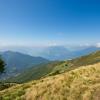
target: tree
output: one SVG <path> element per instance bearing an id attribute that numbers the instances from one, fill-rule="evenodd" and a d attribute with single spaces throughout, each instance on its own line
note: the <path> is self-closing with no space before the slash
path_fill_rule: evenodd
<path id="1" fill-rule="evenodd" d="M 2 60 L 0 56 L 0 73 L 3 73 L 5 69 L 5 64 L 3 60 Z"/>

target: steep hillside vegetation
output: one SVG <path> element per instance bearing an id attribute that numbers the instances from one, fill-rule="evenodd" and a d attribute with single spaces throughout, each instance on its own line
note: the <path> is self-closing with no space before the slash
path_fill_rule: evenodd
<path id="1" fill-rule="evenodd" d="M 0 58 L 0 76 L 2 72 L 3 73 L 5 69 L 5 64 L 1 57 Z"/>
<path id="2" fill-rule="evenodd" d="M 50 76 L 59 74 L 72 70 L 81 66 L 84 66 L 94 64 L 98 62 L 100 62 L 100 51 L 96 51 L 98 52 L 95 52 L 85 56 L 82 56 L 82 57 L 71 60 L 65 61 L 56 61 L 45 64 L 41 64 L 37 66 L 35 66 L 31 68 L 28 68 L 30 69 L 24 71 L 24 72 L 19 75 L 15 77 L 10 78 L 7 80 L 5 81 L 8 82 L 14 82 L 21 83 L 29 81 L 35 79 L 41 79 L 39 78 Z"/>
<path id="3" fill-rule="evenodd" d="M 97 63 L 97 64 L 85 66 L 79 68 L 71 71 L 54 76 L 50 76 L 46 78 L 35 81 L 30 82 L 28 83 L 17 85 L 5 90 L 1 91 L 0 92 L 0 96 L 1 100 L 100 100 L 100 63 Z"/>
<path id="4" fill-rule="evenodd" d="M 8 78 L 8 79 L 4 81 L 6 82 L 14 82 L 21 83 L 33 80 L 37 79 L 36 80 L 41 78 L 47 75 L 51 72 L 53 71 L 51 70 L 53 70 L 55 66 L 61 66 L 59 65 L 63 64 L 64 61 L 53 61 L 55 62 L 51 62 L 44 64 L 40 64 L 31 68 L 28 69 L 24 71 L 19 75 L 15 77 Z"/>
<path id="5" fill-rule="evenodd" d="M 92 53 L 88 55 L 87 55 L 77 58 L 67 61 L 68 64 L 71 64 L 71 67 L 67 70 L 71 70 L 78 67 L 83 66 L 94 64 L 100 62 L 100 51 L 95 51 L 97 52 Z"/>

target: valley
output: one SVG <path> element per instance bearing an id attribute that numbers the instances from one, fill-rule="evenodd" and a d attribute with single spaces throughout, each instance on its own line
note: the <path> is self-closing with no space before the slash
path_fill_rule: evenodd
<path id="1" fill-rule="evenodd" d="M 85 55 L 81 57 L 76 58 L 71 60 L 63 61 L 52 61 L 48 63 L 44 64 L 40 64 L 32 67 L 23 71 L 22 73 L 15 77 L 8 78 L 8 79 L 4 81 L 9 82 L 14 82 L 21 83 L 28 82 L 30 79 L 30 81 L 34 79 L 36 80 L 41 78 L 50 76 L 63 73 L 77 68 L 83 66 L 91 65 L 96 63 L 100 62 L 100 51 L 98 51 L 87 55 Z"/>

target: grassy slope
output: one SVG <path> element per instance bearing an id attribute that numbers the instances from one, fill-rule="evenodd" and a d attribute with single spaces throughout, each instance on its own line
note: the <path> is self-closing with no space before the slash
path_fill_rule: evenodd
<path id="1" fill-rule="evenodd" d="M 94 64 L 100 62 L 100 51 L 97 51 L 88 55 L 83 56 L 78 58 L 73 59 L 67 62 L 70 63 L 71 63 L 74 69 L 74 67 L 77 67 L 81 66 L 85 65 L 83 66 Z"/>
<path id="2" fill-rule="evenodd" d="M 100 62 L 100 51 L 98 51 L 93 53 L 92 53 L 88 55 L 87 55 L 77 58 L 70 60 L 68 60 L 64 62 L 60 65 L 58 66 L 54 66 L 53 70 L 46 76 L 51 75 L 53 75 L 63 73 L 77 68 L 83 66 L 85 66 L 93 64 Z"/>
<path id="3" fill-rule="evenodd" d="M 14 86 L 8 89 L 1 91 L 0 92 L 1 100 L 100 100 L 100 63 L 97 63 L 97 64 L 85 66 L 79 68 L 74 70 L 57 75 L 53 76 L 50 76 L 46 78 L 35 81 Z"/>
<path id="4" fill-rule="evenodd" d="M 45 76 L 49 73 L 52 72 L 53 68 L 55 67 L 53 66 L 61 66 L 59 65 L 63 64 L 64 61 L 53 61 L 55 62 L 51 62 L 46 64 L 41 64 L 37 66 L 35 66 L 26 70 L 22 73 L 16 77 L 13 77 L 6 80 L 5 82 L 12 82 L 23 83 L 28 81 L 35 80 L 39 79 Z"/>
<path id="5" fill-rule="evenodd" d="M 100 51 L 94 53 L 92 53 L 88 55 L 80 57 L 81 58 L 77 58 L 72 60 L 64 61 L 59 61 L 61 62 L 57 61 L 46 64 L 39 65 L 35 67 L 33 67 L 27 70 L 20 75 L 16 77 L 8 79 L 7 81 L 10 82 L 16 82 L 21 83 L 29 81 L 35 79 L 40 79 L 41 77 L 45 77 L 54 75 L 66 72 L 67 71 L 68 71 L 72 70 L 81 66 L 84 66 L 94 64 L 98 62 L 100 62 Z"/>

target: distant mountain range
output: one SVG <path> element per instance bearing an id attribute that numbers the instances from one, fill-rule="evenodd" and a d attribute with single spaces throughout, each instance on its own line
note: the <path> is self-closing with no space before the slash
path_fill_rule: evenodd
<path id="1" fill-rule="evenodd" d="M 65 46 L 51 46 L 53 47 L 48 47 L 44 49 L 45 50 L 41 52 L 40 56 L 50 60 L 64 60 L 71 59 L 81 56 L 94 52 L 98 50 L 100 50 L 100 48 L 95 46 L 86 47 L 80 50 L 76 49 L 78 50 L 73 50 L 73 51 L 68 49 L 68 48 L 63 47 Z"/>
<path id="2" fill-rule="evenodd" d="M 3 74 L 3 75 L 8 77 L 14 75 L 18 74 L 19 73 L 25 69 L 26 69 L 33 66 L 41 63 L 45 63 L 49 61 L 48 60 L 44 58 L 40 57 L 35 57 L 28 55 L 17 52 L 7 51 L 5 52 L 1 52 L 0 54 L 4 61 L 5 61 L 6 65 L 6 71 L 5 69 L 6 73 L 7 74 Z"/>
<path id="3" fill-rule="evenodd" d="M 65 59 L 69 57 L 71 53 L 70 50 L 69 50 L 63 46 L 51 46 L 53 47 L 48 47 L 44 49 L 45 50 L 41 52 L 40 56 L 46 58 L 50 60 L 61 60 Z"/>
<path id="4" fill-rule="evenodd" d="M 46 47 L 14 47 L 0 48 L 1 51 L 5 51 L 7 50 L 17 52 L 15 51 L 26 54 L 33 56 L 38 56 L 51 60 L 60 60 L 73 59 L 73 58 L 81 56 L 87 54 L 91 53 L 95 51 L 100 50 L 100 47 L 96 46 L 77 46 L 73 47 L 65 46 L 50 46 Z"/>
<path id="5" fill-rule="evenodd" d="M 95 46 L 86 47 L 82 49 L 78 50 L 79 49 L 75 50 L 70 50 L 63 46 L 52 46 L 50 47 L 42 48 L 41 53 L 40 51 L 38 55 L 39 57 L 30 56 L 30 55 L 17 52 L 10 51 L 0 52 L 0 54 L 4 60 L 6 64 L 6 73 L 1 76 L 2 77 L 4 78 L 9 77 L 14 75 L 14 76 L 19 74 L 24 70 L 33 66 L 37 67 L 35 66 L 42 63 L 44 63 L 42 64 L 49 62 L 50 59 L 51 62 L 52 61 L 59 61 L 73 59 L 77 57 L 78 57 L 89 54 L 90 53 L 94 52 L 98 50 L 100 50 L 100 48 Z M 48 61 L 47 59 L 48 59 L 49 59 Z M 35 49 L 36 51 L 36 48 Z"/>
<path id="6" fill-rule="evenodd" d="M 55 76 L 53 75 L 59 74 L 70 71 L 71 70 L 77 69 L 78 67 L 90 65 L 95 64 L 100 62 L 100 51 L 96 51 L 98 52 L 94 52 L 88 55 L 85 55 L 71 60 L 63 61 L 54 61 L 44 64 L 40 64 L 27 69 L 28 70 L 24 70 L 22 73 L 15 77 L 11 77 L 8 79 L 4 81 L 8 82 L 13 82 L 22 83 L 27 82 L 32 80 L 36 80 L 42 78 L 50 76 Z"/>

